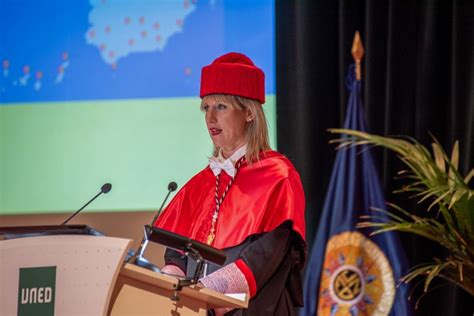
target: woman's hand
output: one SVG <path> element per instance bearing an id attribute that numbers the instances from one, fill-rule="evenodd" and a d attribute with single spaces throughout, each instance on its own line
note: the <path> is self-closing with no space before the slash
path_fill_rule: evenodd
<path id="1" fill-rule="evenodd" d="M 166 265 L 161 269 L 161 273 L 166 274 L 171 276 L 180 277 L 185 277 L 185 273 L 179 267 L 175 265 Z"/>

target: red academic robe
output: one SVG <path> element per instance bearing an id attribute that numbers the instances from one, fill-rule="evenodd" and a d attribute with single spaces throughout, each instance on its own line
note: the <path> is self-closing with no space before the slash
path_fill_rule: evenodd
<path id="1" fill-rule="evenodd" d="M 230 311 L 229 315 L 241 316 L 252 315 L 296 315 L 295 307 L 302 306 L 301 274 L 306 255 L 304 214 L 305 204 L 304 193 L 298 173 L 287 158 L 275 151 L 267 151 L 261 155 L 260 160 L 250 165 L 244 162 L 237 174 L 221 206 L 216 227 L 216 236 L 212 246 L 226 251 L 227 259 L 225 265 L 235 262 L 248 281 L 251 297 L 248 309 Z M 215 192 L 216 178 L 210 168 L 206 167 L 189 181 L 177 194 L 156 222 L 156 226 L 205 243 L 210 232 L 212 216 L 215 210 Z M 176 265 L 186 272 L 188 261 L 181 254 L 168 249 L 165 256 L 166 264 Z M 221 175 L 219 197 L 231 178 L 223 171 Z M 220 267 L 210 264 L 208 271 L 212 272 Z"/>
<path id="2" fill-rule="evenodd" d="M 301 239 L 305 241 L 305 228 L 304 215 L 305 203 L 304 194 L 299 175 L 290 161 L 278 152 L 272 151 L 265 151 L 261 156 L 260 160 L 250 165 L 244 162 L 237 174 L 220 208 L 216 229 L 216 237 L 212 246 L 221 249 L 232 247 L 241 243 L 250 235 L 270 232 L 284 222 L 288 220 L 292 222 L 292 229 L 300 235 Z M 215 208 L 215 187 L 216 179 L 211 169 L 207 167 L 189 181 L 177 194 L 155 223 L 155 226 L 205 243 L 211 228 L 211 221 Z M 220 192 L 227 182 L 224 178 Z M 226 173 L 220 177 L 228 177 Z"/>

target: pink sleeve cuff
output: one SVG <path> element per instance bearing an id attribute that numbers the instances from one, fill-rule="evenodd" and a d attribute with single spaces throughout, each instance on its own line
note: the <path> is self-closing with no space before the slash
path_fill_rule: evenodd
<path id="1" fill-rule="evenodd" d="M 245 277 L 241 271 L 234 262 L 228 265 L 221 268 L 205 277 L 204 277 L 199 280 L 205 287 L 224 294 L 229 293 L 249 293 L 249 288 Z"/>
<path id="2" fill-rule="evenodd" d="M 252 298 L 255 296 L 257 289 L 255 278 L 252 271 L 250 269 L 247 265 L 242 259 L 238 259 L 235 263 L 244 276 L 247 282 L 249 290 L 250 298 Z"/>

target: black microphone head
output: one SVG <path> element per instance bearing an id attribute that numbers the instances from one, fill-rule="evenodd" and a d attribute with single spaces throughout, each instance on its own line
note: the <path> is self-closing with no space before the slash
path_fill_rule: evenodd
<path id="1" fill-rule="evenodd" d="M 105 183 L 101 188 L 101 192 L 105 194 L 109 192 L 111 190 L 112 186 L 110 183 Z"/>
<path id="2" fill-rule="evenodd" d="M 171 192 L 175 191 L 177 188 L 177 183 L 175 182 L 170 182 L 168 185 L 168 190 Z"/>

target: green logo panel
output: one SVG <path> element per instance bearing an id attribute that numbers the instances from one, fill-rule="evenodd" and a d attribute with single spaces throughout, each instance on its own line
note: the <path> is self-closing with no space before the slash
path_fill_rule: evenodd
<path id="1" fill-rule="evenodd" d="M 50 267 L 20 268 L 18 301 L 18 316 L 34 315 L 41 316 L 54 316 L 55 295 L 56 275 L 56 269 L 55 265 Z"/>

